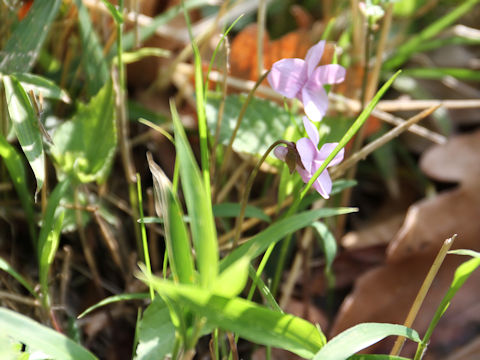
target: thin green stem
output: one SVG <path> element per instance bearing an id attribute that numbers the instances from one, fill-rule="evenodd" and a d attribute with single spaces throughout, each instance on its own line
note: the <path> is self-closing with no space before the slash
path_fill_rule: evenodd
<path id="1" fill-rule="evenodd" d="M 146 230 L 144 219 L 142 191 L 141 186 L 141 181 L 140 174 L 138 173 L 136 174 L 137 184 L 137 192 L 139 209 L 139 213 L 141 222 L 140 226 L 141 230 L 141 235 L 146 268 L 150 277 L 152 274 L 149 252 L 147 239 Z M 150 297 L 153 302 L 154 296 L 154 291 L 150 281 L 149 286 Z"/>

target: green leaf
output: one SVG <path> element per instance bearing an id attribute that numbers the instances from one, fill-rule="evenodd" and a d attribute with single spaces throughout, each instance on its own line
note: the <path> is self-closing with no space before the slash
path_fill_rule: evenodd
<path id="1" fill-rule="evenodd" d="M 163 216 L 165 229 L 165 239 L 170 267 L 174 280 L 183 283 L 195 283 L 195 272 L 190 241 L 186 226 L 184 222 L 181 207 L 176 196 L 172 191 L 172 186 L 167 177 L 157 164 L 152 160 L 150 156 L 147 156 L 149 167 L 152 174 L 155 193 L 155 207 L 158 216 Z"/>
<path id="2" fill-rule="evenodd" d="M 122 13 L 113 5 L 107 0 L 102 0 L 102 1 L 105 5 L 117 24 L 122 24 L 124 21 Z"/>
<path id="3" fill-rule="evenodd" d="M 23 208 L 25 212 L 29 227 L 30 234 L 33 240 L 36 241 L 36 231 L 34 219 L 34 210 L 32 197 L 30 195 L 28 187 L 26 183 L 26 174 L 23 159 L 14 147 L 8 143 L 6 139 L 0 134 L 0 155 L 3 159 L 11 179 L 18 195 Z"/>
<path id="4" fill-rule="evenodd" d="M 121 294 L 108 297 L 91 306 L 81 313 L 77 318 L 79 319 L 85 316 L 98 308 L 105 306 L 109 304 L 121 301 L 136 300 L 149 299 L 149 293 L 130 293 L 128 294 Z"/>
<path id="5" fill-rule="evenodd" d="M 435 313 L 422 341 L 422 344 L 428 344 L 430 338 L 439 321 L 449 306 L 451 301 L 457 292 L 474 271 L 480 266 L 480 257 L 477 252 L 471 253 L 466 250 L 457 250 L 456 253 L 462 255 L 467 255 L 474 256 L 473 258 L 463 263 L 456 269 L 453 280 L 446 294 L 442 300 Z"/>
<path id="6" fill-rule="evenodd" d="M 480 71 L 476 70 L 472 70 L 463 68 L 436 68 L 430 67 L 428 68 L 409 68 L 404 71 L 402 75 L 405 76 L 410 76 L 415 78 L 432 79 L 437 80 L 449 76 L 459 79 L 459 80 L 480 82 Z"/>
<path id="7" fill-rule="evenodd" d="M 357 354 L 359 355 L 354 355 L 348 358 L 348 360 L 411 360 L 408 358 L 397 356 L 382 354 Z"/>
<path id="8" fill-rule="evenodd" d="M 83 49 L 82 50 L 82 61 L 85 68 L 85 73 L 87 85 L 88 93 L 92 95 L 96 94 L 104 85 L 108 81 L 110 77 L 107 63 L 103 53 L 103 49 L 93 26 L 87 9 L 81 0 L 75 0 L 75 3 L 78 9 L 78 22 Z"/>
<path id="9" fill-rule="evenodd" d="M 216 204 L 212 206 L 214 217 L 237 217 L 240 212 L 241 205 L 238 203 L 222 203 L 220 204 Z M 261 209 L 255 206 L 247 205 L 245 212 L 245 217 L 256 218 L 260 219 L 267 222 L 271 222 L 271 218 Z"/>
<path id="10" fill-rule="evenodd" d="M 136 351 L 136 360 L 152 360 L 163 359 L 172 352 L 175 339 L 175 328 L 171 321 L 168 308 L 164 301 L 159 296 L 158 295 L 146 309 L 140 322 L 139 329 L 138 345 Z"/>
<path id="11" fill-rule="evenodd" d="M 143 58 L 152 56 L 159 57 L 169 57 L 172 53 L 168 50 L 158 48 L 148 47 L 144 47 L 132 52 L 126 52 L 122 54 L 122 61 L 124 64 L 128 64 L 136 62 L 142 60 Z M 114 62 L 117 63 L 117 58 L 114 58 Z"/>
<path id="12" fill-rule="evenodd" d="M 220 274 L 216 281 L 212 287 L 213 291 L 217 295 L 223 296 L 231 298 L 240 294 L 244 288 L 247 282 L 250 262 L 250 258 L 247 254 L 234 262 L 223 271 Z"/>
<path id="13" fill-rule="evenodd" d="M 171 108 L 175 137 L 175 145 L 177 154 L 177 158 L 180 163 L 179 168 L 182 187 L 190 220 L 193 243 L 195 248 L 197 259 L 197 268 L 200 274 L 200 282 L 204 287 L 208 287 L 215 282 L 218 272 L 218 246 L 211 202 L 207 192 L 190 145 L 188 141 L 174 105 L 171 103 Z"/>
<path id="14" fill-rule="evenodd" d="M 470 256 L 475 258 L 479 258 L 480 256 L 480 252 L 474 251 L 475 250 L 463 249 L 458 249 L 456 250 L 452 250 L 448 252 L 448 254 L 452 254 Z"/>
<path id="15" fill-rule="evenodd" d="M 34 173 L 37 185 L 35 194 L 35 198 L 42 187 L 45 179 L 45 159 L 42 141 L 42 136 L 39 128 L 38 121 L 27 94 L 17 79 L 13 76 L 4 76 L 3 80 L 9 113 L 16 135 Z"/>
<path id="16" fill-rule="evenodd" d="M 0 53 L 0 72 L 8 74 L 16 72 L 29 72 L 35 63 L 52 23 L 56 16 L 62 0 L 52 0 L 50 1 L 38 1 L 34 2 L 25 19 L 19 23 L 15 29 Z"/>
<path id="17" fill-rule="evenodd" d="M 446 15 L 437 20 L 421 31 L 397 48 L 392 57 L 383 63 L 383 69 L 390 70 L 397 68 L 403 63 L 414 53 L 418 51 L 422 44 L 427 42 L 446 28 L 455 22 L 455 21 L 468 12 L 480 1 L 478 0 L 468 0 L 461 3 L 454 9 L 446 13 Z"/>
<path id="18" fill-rule="evenodd" d="M 341 333 L 332 339 L 315 355 L 314 360 L 344 360 L 359 351 L 391 335 L 404 336 L 416 342 L 420 341 L 418 333 L 414 330 L 401 325 L 382 323 L 363 323 L 352 327 Z"/>
<path id="19" fill-rule="evenodd" d="M 272 224 L 266 229 L 253 237 L 247 242 L 238 247 L 223 259 L 220 264 L 220 271 L 223 271 L 236 261 L 248 253 L 252 259 L 261 254 L 272 244 L 277 242 L 289 234 L 305 227 L 309 225 L 317 219 L 349 213 L 357 211 L 357 208 L 323 208 L 304 212 L 285 218 Z"/>
<path id="20" fill-rule="evenodd" d="M 67 93 L 52 81 L 44 77 L 38 75 L 27 73 L 14 73 L 15 78 L 18 80 L 26 92 L 32 91 L 37 94 L 42 94 L 43 97 L 62 101 L 66 103 L 70 103 L 70 99 Z"/>
<path id="21" fill-rule="evenodd" d="M 48 290 L 48 275 L 56 253 L 59 243 L 59 238 L 61 233 L 63 220 L 64 220 L 65 213 L 64 210 L 56 220 L 43 245 L 40 249 L 39 274 L 39 279 L 43 294 L 43 301 L 45 302 L 49 301 L 48 299 L 49 295 Z"/>
<path id="22" fill-rule="evenodd" d="M 72 120 L 66 122 L 59 126 L 53 136 L 54 145 L 51 149 L 52 154 L 59 168 L 70 177 L 82 183 L 86 183 L 94 181 L 101 183 L 106 180 L 114 157 L 117 139 L 112 84 L 110 80 L 87 105 L 80 104 L 78 110 Z"/>
<path id="23" fill-rule="evenodd" d="M 324 253 L 325 257 L 326 265 L 326 269 L 331 272 L 332 265 L 334 260 L 337 253 L 337 244 L 335 238 L 326 225 L 322 222 L 316 221 L 311 225 L 321 239 L 320 244 Z"/>
<path id="24" fill-rule="evenodd" d="M 208 324 L 236 333 L 241 337 L 256 343 L 285 349 L 305 358 L 311 358 L 324 344 L 322 335 L 316 326 L 307 321 L 289 314 L 285 314 L 268 309 L 255 303 L 238 297 L 232 299 L 213 294 L 206 290 L 190 285 L 179 285 L 153 276 L 144 280 L 151 283 L 159 293 L 166 296 L 176 303 L 184 305 L 191 309 L 198 315 L 206 318 Z"/>
<path id="25" fill-rule="evenodd" d="M 252 98 L 241 123 L 233 144 L 233 148 L 236 152 L 240 152 L 258 155 L 263 155 L 271 144 L 278 140 L 283 138 L 285 130 L 291 124 L 290 115 L 286 110 L 275 103 L 264 99 Z M 245 95 L 230 95 L 226 97 L 223 118 L 220 129 L 219 140 L 221 144 L 228 145 L 232 133 L 235 128 L 239 113 L 246 99 Z M 207 123 L 211 134 L 215 133 L 218 116 L 218 111 L 221 99 L 217 98 L 209 97 L 206 106 Z"/>
<path id="26" fill-rule="evenodd" d="M 0 308 L 0 329 L 12 338 L 25 344 L 48 355 L 52 358 L 58 360 L 93 360 L 97 358 L 85 348 L 71 340 L 65 336 L 25 316 L 5 308 Z"/>
<path id="27" fill-rule="evenodd" d="M 6 261 L 2 258 L 0 256 L 0 269 L 6 272 L 16 279 L 19 283 L 23 285 L 34 297 L 38 298 L 38 296 L 29 282 L 22 276 Z"/>

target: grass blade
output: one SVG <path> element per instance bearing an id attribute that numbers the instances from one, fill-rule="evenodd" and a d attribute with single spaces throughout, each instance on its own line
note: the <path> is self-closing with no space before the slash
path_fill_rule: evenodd
<path id="1" fill-rule="evenodd" d="M 16 279 L 19 283 L 23 285 L 34 297 L 38 299 L 38 295 L 34 290 L 30 283 L 22 276 L 6 261 L 2 258 L 0 256 L 0 269 L 6 272 Z"/>
<path id="2" fill-rule="evenodd" d="M 222 203 L 220 204 L 216 204 L 212 206 L 213 213 L 215 217 L 237 217 L 240 212 L 241 204 L 237 203 Z M 256 218 L 260 219 L 266 222 L 271 222 L 271 218 L 261 209 L 255 206 L 247 205 L 245 211 L 245 217 Z"/>
<path id="3" fill-rule="evenodd" d="M 52 81 L 44 77 L 38 75 L 26 73 L 15 73 L 14 76 L 21 84 L 27 93 L 31 90 L 36 94 L 41 93 L 43 97 L 62 101 L 70 104 L 71 100 L 66 92 L 58 86 Z"/>
<path id="4" fill-rule="evenodd" d="M 182 210 L 176 197 L 172 190 L 172 185 L 164 173 L 148 154 L 147 157 L 150 170 L 153 176 L 153 181 L 155 193 L 155 203 L 156 211 L 158 216 L 163 216 L 165 229 L 165 239 L 170 266 L 174 280 L 183 283 L 189 283 L 191 284 L 195 282 L 195 272 L 189 236 L 183 218 Z"/>
<path id="5" fill-rule="evenodd" d="M 31 198 L 28 187 L 26 183 L 26 176 L 24 164 L 22 158 L 15 148 L 7 142 L 7 141 L 0 133 L 0 155 L 3 159 L 17 193 L 20 199 L 23 208 L 26 214 L 26 217 L 28 222 L 30 235 L 35 242 L 37 238 L 36 233 L 36 229 L 34 221 L 34 211 L 32 198 Z"/>
<path id="6" fill-rule="evenodd" d="M 35 112 L 29 99 L 27 94 L 17 79 L 13 76 L 4 76 L 3 79 L 7 101 L 7 105 L 9 113 L 16 135 L 34 173 L 37 185 L 35 195 L 39 192 L 43 185 L 45 177 L 45 158 L 43 149 L 42 138 Z"/>
<path id="7" fill-rule="evenodd" d="M 53 21 L 57 14 L 62 0 L 52 0 L 50 1 L 38 1 L 34 2 L 25 19 L 19 24 L 10 37 L 0 53 L 0 72 L 8 74 L 16 72 L 29 72 L 35 63 Z"/>
<path id="8" fill-rule="evenodd" d="M 202 286 L 207 287 L 214 283 L 218 273 L 218 247 L 215 227 L 211 203 L 211 199 L 205 189 L 205 185 L 203 181 L 194 156 L 173 102 L 170 102 L 175 136 L 175 144 L 178 160 L 180 163 L 180 172 L 182 187 L 185 197 L 187 207 L 191 222 L 191 227 L 193 242 L 197 256 L 197 267 L 200 274 L 200 282 Z"/>
<path id="9" fill-rule="evenodd" d="M 132 293 L 130 294 L 123 294 L 111 296 L 104 299 L 95 304 L 96 305 L 91 306 L 84 311 L 77 317 L 78 319 L 82 318 L 93 311 L 99 308 L 115 302 L 133 300 L 141 300 L 150 298 L 148 293 Z"/>
<path id="10" fill-rule="evenodd" d="M 63 335 L 25 316 L 5 308 L 0 308 L 0 327 L 8 336 L 25 344 L 35 349 L 43 352 L 54 359 L 63 360 L 94 360 L 98 358 L 80 345 Z"/>
<path id="11" fill-rule="evenodd" d="M 346 330 L 332 339 L 315 355 L 314 360 L 344 360 L 359 351 L 381 340 L 386 337 L 393 335 L 403 336 L 419 343 L 420 337 L 416 331 L 402 325 L 382 323 L 362 323 Z"/>

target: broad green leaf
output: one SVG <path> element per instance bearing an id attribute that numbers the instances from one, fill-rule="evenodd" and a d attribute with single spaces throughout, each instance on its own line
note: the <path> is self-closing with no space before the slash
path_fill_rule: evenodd
<path id="1" fill-rule="evenodd" d="M 219 275 L 216 281 L 212 287 L 214 293 L 217 295 L 228 297 L 230 298 L 239 295 L 245 287 L 248 277 L 248 271 L 250 263 L 250 258 L 247 254 L 236 261 L 229 266 L 223 271 Z"/>
<path id="2" fill-rule="evenodd" d="M 136 300 L 141 300 L 150 298 L 148 293 L 130 293 L 128 294 L 123 294 L 111 296 L 104 299 L 95 304 L 88 308 L 80 314 L 77 318 L 79 319 L 85 316 L 98 308 L 105 306 L 109 304 L 121 301 Z"/>
<path id="3" fill-rule="evenodd" d="M 357 354 L 359 355 L 354 355 L 348 358 L 348 360 L 411 360 L 408 358 L 397 356 L 382 354 Z"/>
<path id="4" fill-rule="evenodd" d="M 222 271 L 229 267 L 234 262 L 249 253 L 252 259 L 264 252 L 270 245 L 279 241 L 287 235 L 303 228 L 309 225 L 320 218 L 322 218 L 355 212 L 357 208 L 323 208 L 321 209 L 313 210 L 300 213 L 283 219 L 271 225 L 263 231 L 253 237 L 247 242 L 238 247 L 223 259 L 220 264 L 220 270 Z"/>
<path id="5" fill-rule="evenodd" d="M 30 71 L 35 63 L 46 37 L 49 32 L 51 25 L 57 14 L 59 7 L 62 2 L 61 0 L 52 0 L 48 1 L 35 1 L 24 20 L 20 22 L 11 35 L 4 47 L 0 53 L 0 72 L 7 74 L 18 72 L 22 73 Z"/>
<path id="6" fill-rule="evenodd" d="M 222 203 L 220 204 L 216 204 L 212 206 L 214 217 L 236 217 L 239 215 L 241 206 L 239 203 Z M 271 218 L 261 209 L 255 206 L 247 205 L 245 211 L 245 217 L 256 218 L 260 219 L 267 222 L 271 222 Z"/>
<path id="7" fill-rule="evenodd" d="M 382 323 L 363 323 L 352 327 L 339 334 L 332 339 L 315 355 L 314 360 L 343 360 L 363 349 L 391 335 L 403 336 L 416 342 L 420 341 L 418 333 L 414 330 L 402 325 Z"/>
<path id="8" fill-rule="evenodd" d="M 195 271 L 190 240 L 185 223 L 183 219 L 182 209 L 175 194 L 172 192 L 172 185 L 167 177 L 157 164 L 147 155 L 149 167 L 152 174 L 155 193 L 155 207 L 158 216 L 163 216 L 165 232 L 165 239 L 170 267 L 174 280 L 183 283 L 195 283 Z"/>
<path id="9" fill-rule="evenodd" d="M 259 155 L 263 155 L 271 144 L 278 140 L 283 138 L 285 130 L 291 124 L 290 115 L 286 110 L 273 102 L 263 99 L 253 98 L 248 106 L 233 144 L 233 148 L 236 152 L 240 152 Z M 228 145 L 232 133 L 235 128 L 239 113 L 246 99 L 245 95 L 230 95 L 226 97 L 223 118 L 220 129 L 219 140 L 221 144 Z M 218 110 L 221 99 L 217 98 L 209 97 L 206 106 L 207 123 L 211 134 L 215 133 L 218 116 Z"/>
<path id="10" fill-rule="evenodd" d="M 80 104 L 78 109 L 72 120 L 67 121 L 58 127 L 53 136 L 54 145 L 51 149 L 52 155 L 61 171 L 82 184 L 94 181 L 101 183 L 106 180 L 114 157 L 117 139 L 112 84 L 110 80 L 87 105 Z"/>
<path id="11" fill-rule="evenodd" d="M 26 174 L 23 159 L 14 147 L 8 143 L 6 139 L 0 134 L 0 156 L 3 158 L 4 162 L 19 198 L 26 215 L 29 227 L 30 234 L 33 240 L 36 241 L 36 230 L 34 220 L 34 214 L 33 201 L 26 183 Z"/>
<path id="12" fill-rule="evenodd" d="M 473 258 L 463 263 L 456 269 L 453 280 L 446 294 L 442 300 L 435 313 L 422 341 L 422 344 L 428 344 L 430 338 L 436 326 L 445 312 L 448 308 L 452 299 L 465 282 L 470 276 L 480 265 L 480 257 L 478 252 L 470 253 L 465 253 L 465 250 L 457 250 L 457 254 L 474 256 Z"/>
<path id="13" fill-rule="evenodd" d="M 255 303 L 238 297 L 232 299 L 213 294 L 207 290 L 190 285 L 176 284 L 153 276 L 144 280 L 151 283 L 159 293 L 166 296 L 176 303 L 181 304 L 189 308 L 196 314 L 206 318 L 208 324 L 236 333 L 241 337 L 256 343 L 285 349 L 305 358 L 311 358 L 324 345 L 323 336 L 314 324 L 289 314 L 285 314 L 268 309 Z"/>
<path id="14" fill-rule="evenodd" d="M 413 53 L 417 52 L 419 47 L 424 43 L 428 42 L 432 38 L 438 34 L 443 30 L 455 22 L 459 18 L 471 10 L 480 0 L 466 0 L 458 5 L 458 6 L 451 11 L 447 12 L 444 16 L 434 22 L 418 33 L 413 36 L 407 41 L 397 48 L 392 57 L 383 63 L 383 68 L 387 70 L 391 70 L 396 68 L 406 61 Z"/>
<path id="15" fill-rule="evenodd" d="M 36 94 L 42 94 L 43 97 L 62 101 L 66 103 L 70 103 L 70 99 L 67 93 L 52 81 L 44 77 L 38 75 L 26 73 L 15 73 L 14 76 L 21 84 L 27 93 L 31 90 Z"/>
<path id="16" fill-rule="evenodd" d="M 85 73 L 88 91 L 91 96 L 95 94 L 109 81 L 109 72 L 107 63 L 103 53 L 103 49 L 93 26 L 87 9 L 81 0 L 75 0 L 75 3 L 78 9 L 78 21 L 82 46 L 82 61 L 85 68 Z"/>
<path id="17" fill-rule="evenodd" d="M 4 334 L 0 329 L 0 359 L 5 360 L 29 360 L 29 354 L 22 351 L 23 345 L 19 342 L 12 339 L 6 334 Z"/>
<path id="18" fill-rule="evenodd" d="M 19 283 L 23 285 L 34 297 L 38 297 L 37 293 L 34 290 L 33 286 L 22 276 L 6 261 L 2 258 L 0 256 L 0 270 L 2 270 L 6 272 L 16 279 Z"/>
<path id="19" fill-rule="evenodd" d="M 4 84 L 8 110 L 16 135 L 34 173 L 37 185 L 35 195 L 39 192 L 43 185 L 45 177 L 45 158 L 43 149 L 42 138 L 36 115 L 27 94 L 17 79 L 12 76 L 3 76 L 3 82 Z"/>
<path id="20" fill-rule="evenodd" d="M 177 161 L 180 161 L 179 169 L 181 182 L 190 221 L 193 243 L 195 248 L 197 260 L 197 268 L 200 274 L 200 282 L 204 287 L 208 287 L 215 282 L 218 272 L 218 246 L 211 202 L 207 192 L 190 145 L 188 141 L 174 105 L 171 103 L 171 108 L 175 137 L 175 144 L 177 155 Z"/>
<path id="21" fill-rule="evenodd" d="M 58 360 L 93 360 L 98 358 L 85 348 L 60 333 L 53 330 L 25 316 L 5 308 L 0 308 L 0 329 L 10 337 L 27 345 L 36 350 L 42 351 L 53 359 Z"/>
<path id="22" fill-rule="evenodd" d="M 175 338 L 175 328 L 170 318 L 169 310 L 163 300 L 158 295 L 145 311 L 140 322 L 139 327 L 138 345 L 136 351 L 136 360 L 152 360 L 163 359 L 172 352 Z"/>

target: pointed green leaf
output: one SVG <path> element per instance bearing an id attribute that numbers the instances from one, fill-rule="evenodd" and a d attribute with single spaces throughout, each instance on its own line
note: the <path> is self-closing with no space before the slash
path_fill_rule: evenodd
<path id="1" fill-rule="evenodd" d="M 172 102 L 171 108 L 175 137 L 175 143 L 180 171 L 180 177 L 190 220 L 193 243 L 195 248 L 197 259 L 197 267 L 200 274 L 200 284 L 207 287 L 214 283 L 218 273 L 218 246 L 211 202 L 207 192 L 194 156 L 175 107 Z"/>
<path id="2" fill-rule="evenodd" d="M 45 160 L 42 141 L 42 136 L 39 128 L 38 121 L 27 94 L 17 79 L 12 76 L 3 76 L 3 82 L 4 84 L 8 110 L 16 135 L 34 173 L 37 185 L 35 195 L 39 192 L 43 185 L 45 177 Z"/>
<path id="3" fill-rule="evenodd" d="M 112 84 L 110 80 L 87 105 L 80 104 L 78 110 L 72 119 L 59 126 L 53 136 L 54 145 L 51 149 L 52 154 L 58 166 L 62 172 L 82 183 L 86 183 L 94 181 L 101 183 L 105 181 L 110 170 L 115 152 L 117 139 Z"/>
<path id="4" fill-rule="evenodd" d="M 221 204 L 216 204 L 212 206 L 214 216 L 219 217 L 236 217 L 240 214 L 241 204 L 237 203 L 219 203 Z M 247 205 L 245 211 L 245 217 L 256 218 L 260 219 L 267 222 L 271 222 L 271 218 L 261 209 L 255 206 Z"/>
<path id="5" fill-rule="evenodd" d="M 184 221 L 181 208 L 175 195 L 172 191 L 171 184 L 167 177 L 156 163 L 151 158 L 147 156 L 150 170 L 153 176 L 153 181 L 155 193 L 155 203 L 156 211 L 158 216 L 163 216 L 165 229 L 165 239 L 170 267 L 175 281 L 183 283 L 194 283 L 195 277 L 195 273 L 190 241 Z"/>
<path id="6" fill-rule="evenodd" d="M 315 355 L 314 360 L 344 360 L 359 351 L 391 335 L 402 336 L 406 337 L 416 342 L 420 341 L 418 333 L 414 330 L 402 325 L 382 323 L 362 323 L 346 330 L 332 339 Z"/>
<path id="7" fill-rule="evenodd" d="M 0 256 L 0 270 L 2 270 L 6 272 L 16 279 L 19 283 L 23 285 L 34 297 L 38 297 L 37 293 L 34 290 L 30 283 L 22 276 L 6 261 L 2 258 Z"/>
<path id="8" fill-rule="evenodd" d="M 8 143 L 6 139 L 0 134 L 0 155 L 3 159 L 17 193 L 20 199 L 23 209 L 24 209 L 29 226 L 29 230 L 33 240 L 36 241 L 36 230 L 34 220 L 34 214 L 33 201 L 26 183 L 26 174 L 23 159 L 14 147 Z"/>
<path id="9" fill-rule="evenodd" d="M 8 74 L 16 72 L 29 72 L 35 63 L 52 23 L 56 16 L 62 0 L 51 0 L 49 1 L 35 1 L 24 20 L 19 23 L 8 40 L 6 44 L 0 53 L 0 72 Z"/>
<path id="10" fill-rule="evenodd" d="M 139 300 L 148 299 L 150 295 L 147 293 L 130 293 L 126 294 L 121 294 L 108 297 L 102 300 L 88 308 L 80 314 L 77 318 L 79 319 L 85 316 L 98 308 L 105 306 L 109 304 L 121 301 L 134 300 Z"/>
<path id="11" fill-rule="evenodd" d="M 42 94 L 43 97 L 62 101 L 66 103 L 70 103 L 70 99 L 67 93 L 52 81 L 44 77 L 38 75 L 26 73 L 15 73 L 14 75 L 21 84 L 27 93 L 31 90 L 36 94 Z"/>
<path id="12" fill-rule="evenodd" d="M 306 358 L 311 358 L 324 345 L 323 336 L 314 324 L 295 316 L 274 311 L 250 301 L 240 298 L 229 298 L 213 294 L 209 291 L 192 285 L 175 284 L 170 281 L 163 280 L 153 275 L 150 279 L 144 274 L 146 282 L 151 282 L 159 293 L 168 297 L 174 302 L 188 307 L 197 314 L 206 318 L 208 324 L 236 333 L 241 337 L 256 343 L 285 349 Z"/>
<path id="13" fill-rule="evenodd" d="M 138 343 L 135 360 L 152 360 L 163 359 L 172 352 L 175 338 L 175 328 L 171 321 L 168 307 L 162 299 L 158 295 L 145 311 L 140 322 Z"/>
<path id="14" fill-rule="evenodd" d="M 51 329 L 25 316 L 5 308 L 0 308 L 0 332 L 6 334 L 10 337 L 25 344 L 33 349 L 42 351 L 53 359 L 58 360 L 94 360 L 98 358 L 83 347 L 62 334 Z"/>
<path id="15" fill-rule="evenodd" d="M 249 252 L 252 259 L 264 252 L 270 245 L 280 240 L 289 234 L 305 227 L 309 225 L 318 219 L 357 211 L 357 208 L 324 208 L 303 212 L 283 219 L 271 225 L 266 229 L 253 237 L 247 242 L 238 247 L 223 259 L 220 264 L 220 270 L 223 271 L 240 258 Z"/>

